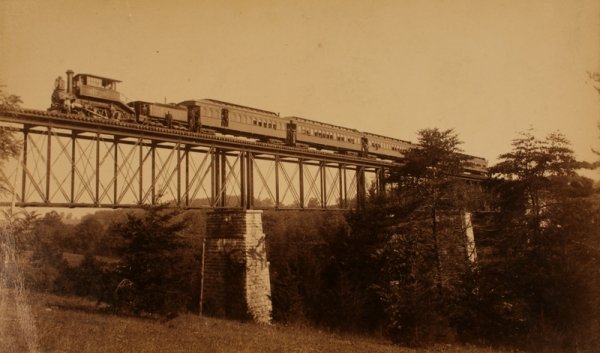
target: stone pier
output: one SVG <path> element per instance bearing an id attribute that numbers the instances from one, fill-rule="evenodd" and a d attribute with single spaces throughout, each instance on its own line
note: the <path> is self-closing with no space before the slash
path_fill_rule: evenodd
<path id="1" fill-rule="evenodd" d="M 203 313 L 214 316 L 254 321 L 261 323 L 271 323 L 272 311 L 269 266 L 267 259 L 265 240 L 265 235 L 262 228 L 262 211 L 254 210 L 217 210 L 208 213 L 204 266 L 203 303 Z"/>

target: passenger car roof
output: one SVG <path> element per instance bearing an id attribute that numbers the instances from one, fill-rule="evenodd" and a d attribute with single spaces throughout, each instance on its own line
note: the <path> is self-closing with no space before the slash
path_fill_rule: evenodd
<path id="1" fill-rule="evenodd" d="M 199 103 L 206 102 L 222 105 L 238 109 L 248 110 L 264 114 L 272 115 L 275 117 L 279 117 L 278 113 L 257 108 L 250 107 L 218 100 L 214 99 L 206 98 L 207 99 L 188 100 L 180 102 L 179 104 Z"/>

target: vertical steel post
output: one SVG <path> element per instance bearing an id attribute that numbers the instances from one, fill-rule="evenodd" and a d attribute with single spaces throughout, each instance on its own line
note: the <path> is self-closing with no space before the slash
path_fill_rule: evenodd
<path id="1" fill-rule="evenodd" d="M 227 199 L 226 201 L 227 193 L 227 155 L 226 151 L 222 150 L 220 155 L 221 161 L 221 171 L 221 199 L 220 206 L 224 208 L 227 204 Z"/>
<path id="2" fill-rule="evenodd" d="M 303 209 L 305 205 L 305 202 L 304 197 L 305 199 L 304 190 L 304 174 L 303 172 L 304 168 L 303 159 L 299 157 L 298 161 L 299 173 L 299 188 L 300 208 Z"/>
<path id="3" fill-rule="evenodd" d="M 327 208 L 327 198 L 326 177 L 325 162 L 321 161 L 319 163 L 320 180 L 321 196 L 321 201 L 320 203 L 322 208 Z"/>
<path id="4" fill-rule="evenodd" d="M 100 150 L 100 134 L 96 132 L 96 160 L 95 167 L 96 165 L 95 172 L 95 205 L 98 206 L 100 205 Z"/>
<path id="5" fill-rule="evenodd" d="M 118 171 L 119 173 L 118 166 L 118 139 L 120 139 L 116 136 L 113 136 L 114 159 L 113 180 L 114 184 L 113 185 L 113 207 L 117 207 L 118 189 Z"/>
<path id="6" fill-rule="evenodd" d="M 190 146 L 186 144 L 185 151 L 185 206 L 189 208 L 189 160 Z"/>
<path id="7" fill-rule="evenodd" d="M 46 188 L 45 203 L 49 204 L 50 200 L 50 192 L 51 170 L 51 160 L 52 156 L 51 151 L 51 141 L 52 127 L 48 125 L 47 130 L 47 147 L 46 170 Z"/>
<path id="8" fill-rule="evenodd" d="M 343 189 L 342 203 L 342 207 L 344 208 L 348 208 L 348 195 L 347 191 L 348 186 L 347 179 L 347 169 L 345 164 L 341 164 L 341 171 L 343 175 L 342 177 L 343 183 Z"/>
<path id="9" fill-rule="evenodd" d="M 279 173 L 280 163 L 279 156 L 275 154 L 275 204 L 275 208 L 279 208 L 280 202 L 280 194 Z"/>
<path id="10" fill-rule="evenodd" d="M 176 147 L 176 154 L 177 160 L 176 169 L 177 167 L 176 174 L 177 180 L 176 184 L 177 186 L 177 197 L 176 202 L 177 206 L 181 206 L 181 150 L 181 146 L 180 142 L 178 142 L 175 147 Z"/>
<path id="11" fill-rule="evenodd" d="M 26 194 L 27 188 L 26 190 L 27 182 L 27 168 L 28 146 L 28 138 L 29 126 L 25 125 L 23 130 L 24 136 L 23 145 L 22 174 L 22 183 L 21 187 L 22 189 L 21 200 L 24 204 L 26 201 Z"/>
<path id="12" fill-rule="evenodd" d="M 152 205 L 156 205 L 156 147 L 157 145 L 155 141 L 152 141 L 150 146 L 151 150 L 151 201 Z"/>
<path id="13" fill-rule="evenodd" d="M 248 209 L 254 209 L 254 180 L 253 176 L 254 174 L 253 172 L 254 154 L 248 150 L 247 155 L 247 179 L 248 177 L 247 186 L 247 202 L 246 204 Z"/>
<path id="14" fill-rule="evenodd" d="M 244 164 L 246 158 L 247 152 L 241 151 L 240 152 L 239 156 L 240 166 L 240 207 L 243 209 L 247 209 L 246 198 L 247 188 L 246 186 L 247 182 L 245 170 L 245 162 Z"/>
<path id="15" fill-rule="evenodd" d="M 27 142 L 29 134 L 29 126 L 25 125 L 23 127 L 23 173 L 21 177 L 21 202 L 25 203 L 25 194 L 27 191 Z"/>
<path id="16" fill-rule="evenodd" d="M 343 168 L 341 163 L 339 163 L 338 166 L 338 171 L 339 191 L 339 196 L 338 207 L 341 208 L 345 208 L 344 203 L 344 183 L 343 179 L 342 170 Z"/>
<path id="17" fill-rule="evenodd" d="M 138 190 L 139 194 L 139 204 L 143 204 L 143 166 L 144 162 L 143 153 L 143 139 L 139 137 L 139 171 L 138 176 L 139 186 Z"/>
<path id="18" fill-rule="evenodd" d="M 75 202 L 75 184 L 76 164 L 76 160 L 75 156 L 76 152 L 76 141 L 77 133 L 76 131 L 72 131 L 71 146 L 71 173 L 70 202 L 72 207 Z"/>
<path id="19" fill-rule="evenodd" d="M 219 173 L 220 167 L 219 165 L 220 161 L 218 157 L 218 150 L 214 148 L 211 157 L 211 163 L 212 167 L 211 174 L 211 183 L 212 187 L 211 194 L 211 205 L 216 208 L 217 199 L 219 194 L 220 188 L 220 184 Z"/>

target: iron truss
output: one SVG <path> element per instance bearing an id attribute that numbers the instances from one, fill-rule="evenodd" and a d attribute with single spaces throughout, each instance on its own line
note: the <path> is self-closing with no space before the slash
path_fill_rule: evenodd
<path id="1" fill-rule="evenodd" d="M 366 189 L 372 185 L 381 193 L 385 188 L 382 181 L 392 162 L 303 148 L 258 142 L 234 137 L 190 132 L 109 120 L 31 110 L 2 110 L 0 114 L 0 123 L 22 136 L 23 150 L 19 159 L 7 164 L 1 172 L 3 177 L 10 181 L 13 192 L 0 201 L 0 205 L 14 204 L 23 207 L 138 207 L 145 204 L 167 203 L 186 208 L 209 208 L 348 209 L 360 207 L 365 199 Z"/>

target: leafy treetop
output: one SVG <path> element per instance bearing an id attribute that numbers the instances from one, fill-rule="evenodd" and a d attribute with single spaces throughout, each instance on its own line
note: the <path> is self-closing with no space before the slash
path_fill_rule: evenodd
<path id="1" fill-rule="evenodd" d="M 0 89 L 0 108 L 19 108 L 20 104 L 23 103 L 23 102 L 19 96 L 11 94 L 9 94 Z"/>

